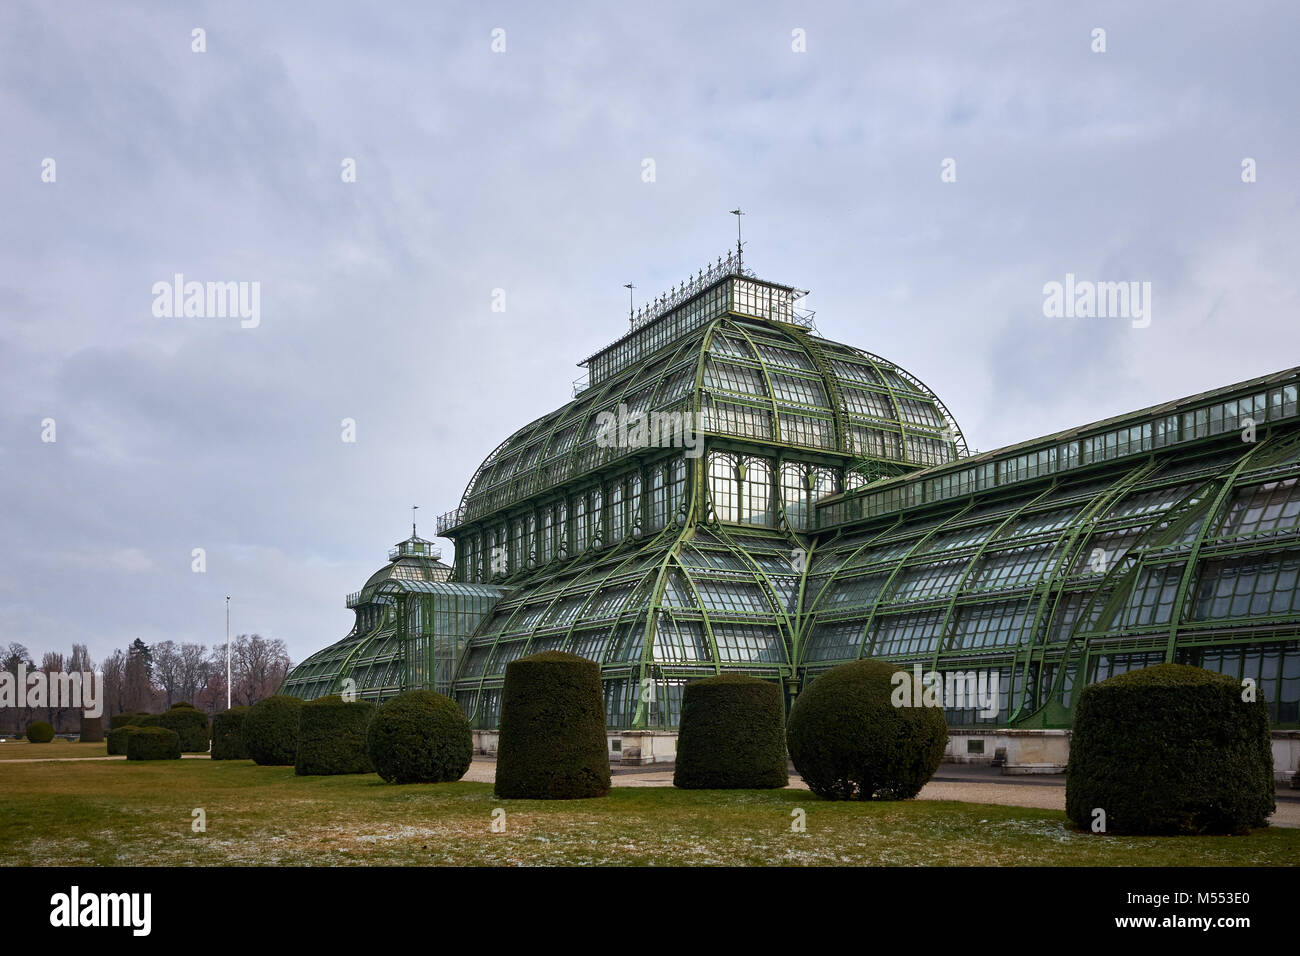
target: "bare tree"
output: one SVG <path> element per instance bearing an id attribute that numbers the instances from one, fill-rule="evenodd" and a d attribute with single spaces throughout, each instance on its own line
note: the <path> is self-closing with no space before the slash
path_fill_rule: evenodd
<path id="1" fill-rule="evenodd" d="M 198 707 L 196 696 L 206 682 L 207 647 L 201 644 L 185 643 L 180 646 L 181 667 L 180 692 L 183 698 Z"/>
<path id="2" fill-rule="evenodd" d="M 126 655 L 120 648 L 104 659 L 101 668 L 103 680 L 104 711 L 109 716 L 122 712 L 126 708 L 125 675 Z"/>
<path id="3" fill-rule="evenodd" d="M 167 710 L 179 699 L 177 695 L 181 690 L 183 674 L 183 661 L 175 642 L 168 640 L 153 644 L 150 649 L 153 663 L 153 675 L 155 683 L 161 688 L 165 695 Z"/>
<path id="4" fill-rule="evenodd" d="M 290 659 L 284 642 L 279 639 L 266 639 L 257 634 L 249 635 L 239 635 L 232 643 L 233 692 L 248 706 L 274 693 L 284 679 L 290 666 Z"/>
<path id="5" fill-rule="evenodd" d="M 61 696 L 58 692 L 59 684 L 57 675 L 64 672 L 65 663 L 63 654 L 47 650 L 43 655 L 40 669 L 44 672 L 46 679 L 46 697 L 45 702 L 46 718 L 55 731 L 59 731 L 66 708 Z"/>
<path id="6" fill-rule="evenodd" d="M 29 670 L 34 666 L 27 648 L 18 642 L 12 642 L 3 651 L 3 670 L 13 675 L 17 683 L 19 667 L 25 665 Z M 12 730 L 15 734 L 19 733 L 31 719 L 30 708 L 21 708 L 15 707 L 13 711 Z M 25 688 L 16 685 L 16 690 L 25 697 Z M 26 714 L 21 712 L 27 710 Z"/>

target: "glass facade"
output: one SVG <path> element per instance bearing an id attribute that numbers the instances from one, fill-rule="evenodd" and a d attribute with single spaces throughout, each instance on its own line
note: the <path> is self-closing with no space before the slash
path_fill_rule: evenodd
<path id="1" fill-rule="evenodd" d="M 1295 369 L 973 457 L 946 407 L 919 379 L 877 355 L 820 338 L 792 310 L 797 291 L 734 272 L 684 286 L 613 345 L 587 360 L 592 383 L 565 406 L 520 429 L 488 456 L 438 530 L 457 544 L 450 582 L 429 581 L 430 568 L 404 556 L 348 601 L 358 614 L 354 633 L 296 668 L 285 688 L 313 697 L 354 675 L 373 697 L 410 685 L 449 689 L 477 728 L 495 728 L 506 665 L 526 654 L 558 648 L 600 662 L 610 729 L 673 728 L 687 682 L 723 672 L 752 674 L 781 684 L 788 704 L 808 681 L 839 663 L 869 656 L 941 674 L 946 682 L 972 692 L 945 707 L 951 726 L 1068 727 L 1077 687 L 1165 659 L 1183 661 L 1255 681 L 1278 726 L 1295 727 L 1300 706 L 1300 370 Z"/>

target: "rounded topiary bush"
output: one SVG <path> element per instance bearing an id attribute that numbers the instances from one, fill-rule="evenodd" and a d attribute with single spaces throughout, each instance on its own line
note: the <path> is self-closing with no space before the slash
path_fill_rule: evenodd
<path id="1" fill-rule="evenodd" d="M 402 784 L 459 780 L 469 768 L 473 752 L 472 732 L 468 721 L 458 705 L 448 697 L 426 690 L 414 690 L 399 695 L 382 704 L 374 713 L 367 730 L 367 752 L 375 769 L 385 781 Z"/>
<path id="2" fill-rule="evenodd" d="M 161 726 L 162 714 L 141 713 L 131 722 L 135 725 L 141 727 L 157 727 Z"/>
<path id="3" fill-rule="evenodd" d="M 1196 667 L 1167 663 L 1122 674 L 1083 688 L 1075 710 L 1066 780 L 1066 813 L 1076 827 L 1091 829 L 1103 810 L 1105 832 L 1120 834 L 1236 834 L 1264 825 L 1275 808 L 1272 754 L 1267 706 L 1262 700 L 1242 701 L 1242 684 L 1233 678 Z"/>
<path id="4" fill-rule="evenodd" d="M 26 730 L 26 736 L 29 742 L 36 743 L 48 743 L 52 741 L 54 737 L 54 729 L 50 723 L 42 721 L 34 721 L 29 724 Z"/>
<path id="5" fill-rule="evenodd" d="M 136 725 L 140 719 L 148 715 L 143 712 L 135 711 L 125 711 L 111 716 L 110 717 L 110 730 L 114 729 L 127 725 Z"/>
<path id="6" fill-rule="evenodd" d="M 508 664 L 501 696 L 500 729 L 495 791 L 500 798 L 567 799 L 606 796 L 611 789 L 600 667 L 593 661 L 563 652 L 550 651 L 521 658 Z"/>
<path id="7" fill-rule="evenodd" d="M 181 701 L 174 703 L 171 707 L 171 709 L 194 709 L 192 704 L 186 701 Z"/>
<path id="8" fill-rule="evenodd" d="M 784 710 L 780 685 L 744 675 L 726 674 L 689 683 L 684 689 L 673 784 L 684 789 L 758 789 L 786 787 L 788 779 Z"/>
<path id="9" fill-rule="evenodd" d="M 103 717 L 89 717 L 83 714 L 80 722 L 79 741 L 84 743 L 104 741 Z"/>
<path id="10" fill-rule="evenodd" d="M 127 736 L 126 743 L 126 756 L 129 761 L 146 760 L 180 759 L 181 755 L 180 737 L 175 731 L 159 726 L 153 727 L 142 727 Z"/>
<path id="11" fill-rule="evenodd" d="M 797 696 L 789 717 L 787 735 L 790 757 L 812 792 L 827 799 L 894 800 L 913 798 L 939 767 L 947 742 L 947 725 L 941 708 L 928 706 L 894 706 L 895 673 L 901 673 L 896 665 L 869 659 L 842 664 L 817 677 Z"/>
<path id="12" fill-rule="evenodd" d="M 254 704 L 244 718 L 241 730 L 242 740 L 249 757 L 260 765 L 293 765 L 296 759 L 297 741 L 300 712 L 304 702 L 299 698 L 286 695 L 273 695 Z"/>
<path id="13" fill-rule="evenodd" d="M 245 706 L 235 706 L 226 711 L 217 713 L 212 720 L 212 736 L 211 759 L 219 760 L 250 759 L 242 738 L 242 728 L 243 722 L 250 709 Z"/>
<path id="14" fill-rule="evenodd" d="M 295 769 L 297 775 L 325 775 L 367 773 L 374 772 L 374 765 L 367 752 L 367 729 L 375 709 L 373 701 L 345 701 L 337 694 L 304 703 L 301 708 Z"/>
<path id="15" fill-rule="evenodd" d="M 141 729 L 137 724 L 124 724 L 110 730 L 106 737 L 107 754 L 112 755 L 125 755 L 127 751 L 127 742 L 129 737 Z"/>
<path id="16" fill-rule="evenodd" d="M 182 752 L 205 752 L 209 749 L 210 737 L 210 727 L 207 715 L 186 704 L 177 706 L 159 716 L 158 725 L 174 731 L 178 734 Z"/>

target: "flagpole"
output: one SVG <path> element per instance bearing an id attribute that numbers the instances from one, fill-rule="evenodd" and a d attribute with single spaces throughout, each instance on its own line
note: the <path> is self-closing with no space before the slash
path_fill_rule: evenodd
<path id="1" fill-rule="evenodd" d="M 227 668 L 227 710 L 231 710 L 231 661 L 229 617 L 230 611 L 230 596 L 226 596 L 226 646 Z"/>

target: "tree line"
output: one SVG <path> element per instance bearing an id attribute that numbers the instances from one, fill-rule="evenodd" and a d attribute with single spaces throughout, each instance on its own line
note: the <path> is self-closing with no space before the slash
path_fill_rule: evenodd
<path id="1" fill-rule="evenodd" d="M 70 655 L 52 651 L 43 652 L 39 665 L 25 646 L 15 641 L 0 649 L 0 669 L 16 676 L 23 665 L 28 674 L 41 670 L 47 674 L 102 672 L 103 716 L 106 727 L 110 716 L 125 711 L 160 712 L 183 700 L 211 715 L 226 708 L 226 644 L 210 647 L 197 643 L 162 641 L 150 645 L 138 638 L 125 649 L 118 649 L 96 664 L 83 644 L 73 644 Z M 241 634 L 231 640 L 231 703 L 248 706 L 275 693 L 293 665 L 281 639 L 267 639 L 258 634 Z M 0 733 L 19 734 L 34 720 L 47 720 L 59 734 L 79 731 L 81 710 L 53 706 L 56 702 L 48 699 L 45 706 L 0 707 Z"/>

